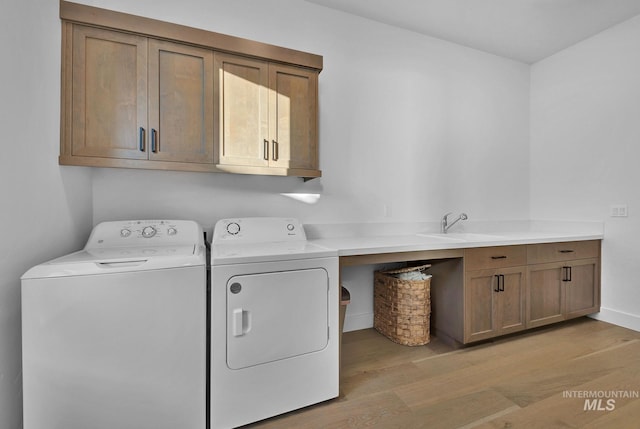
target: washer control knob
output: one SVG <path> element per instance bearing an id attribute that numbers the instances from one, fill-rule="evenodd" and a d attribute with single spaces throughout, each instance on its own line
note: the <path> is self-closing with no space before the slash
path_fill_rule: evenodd
<path id="1" fill-rule="evenodd" d="M 123 228 L 120 232 L 120 236 L 124 238 L 129 237 L 131 234 L 131 230 L 126 228 Z"/>
<path id="2" fill-rule="evenodd" d="M 154 237 L 157 231 L 153 226 L 147 226 L 142 229 L 142 236 L 145 238 L 149 238 Z"/>
<path id="3" fill-rule="evenodd" d="M 178 231 L 177 230 L 177 229 L 173 227 L 169 227 L 167 230 L 167 234 L 170 236 L 176 235 Z"/>
<path id="4" fill-rule="evenodd" d="M 235 222 L 230 222 L 232 223 L 227 224 L 226 230 L 229 234 L 233 235 L 237 235 L 240 231 L 240 229 L 241 229 L 239 224 Z"/>
<path id="5" fill-rule="evenodd" d="M 289 231 L 293 231 L 295 228 L 296 227 L 292 224 L 288 224 L 287 226 L 287 230 Z"/>

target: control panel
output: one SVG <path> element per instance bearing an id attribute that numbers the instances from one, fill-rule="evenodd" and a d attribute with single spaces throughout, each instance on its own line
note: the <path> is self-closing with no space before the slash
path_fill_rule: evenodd
<path id="1" fill-rule="evenodd" d="M 253 218 L 246 218 L 224 219 L 218 221 L 214 227 L 213 242 L 261 243 L 268 242 L 306 241 L 306 235 L 303 227 L 299 220 L 292 218 L 286 218 L 257 217 Z"/>
<path id="2" fill-rule="evenodd" d="M 85 248 L 104 248 L 113 247 L 178 245 L 199 243 L 203 239 L 199 235 L 201 230 L 194 221 L 170 220 L 133 220 L 125 221 L 103 222 L 95 227 Z"/>

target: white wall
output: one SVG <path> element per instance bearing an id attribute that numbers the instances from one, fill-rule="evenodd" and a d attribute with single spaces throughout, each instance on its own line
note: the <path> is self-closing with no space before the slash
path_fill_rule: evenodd
<path id="1" fill-rule="evenodd" d="M 640 330 L 640 291 L 635 270 L 640 264 L 640 254 L 637 248 L 637 239 L 640 235 L 640 195 L 638 191 L 640 148 L 640 16 L 614 27 L 532 66 L 531 76 L 531 216 L 535 219 L 567 219 L 600 220 L 605 222 L 605 236 L 602 259 L 602 311 L 599 317 L 605 320 Z M 609 218 L 610 206 L 615 204 L 628 204 L 629 216 L 625 218 Z"/>
<path id="2" fill-rule="evenodd" d="M 472 219 L 528 219 L 528 140 L 529 66 L 351 16 L 299 0 L 282 0 L 230 2 L 197 0 L 169 1 L 83 0 L 87 4 L 180 23 L 324 55 L 324 69 L 320 76 L 320 155 L 323 178 L 303 184 L 302 179 L 99 169 L 94 176 L 94 203 L 95 221 L 118 218 L 159 216 L 195 218 L 209 229 L 221 217 L 260 215 L 294 215 L 306 222 L 397 220 L 436 220 L 447 210 L 465 210 Z M 311 206 L 283 197 L 281 193 L 307 190 L 322 193 L 319 203 Z M 384 205 L 390 208 L 390 215 L 385 217 Z"/>
<path id="3" fill-rule="evenodd" d="M 57 0 L 10 0 L 2 3 L 0 17 L 0 50 L 3 58 L 0 70 L 0 122 L 2 155 L 0 159 L 0 223 L 2 230 L 0 241 L 0 429 L 14 429 L 22 427 L 21 367 L 20 276 L 32 266 L 81 247 L 91 227 L 92 217 L 91 178 L 89 169 L 58 167 L 57 160 L 59 149 L 60 64 L 60 25 Z"/>

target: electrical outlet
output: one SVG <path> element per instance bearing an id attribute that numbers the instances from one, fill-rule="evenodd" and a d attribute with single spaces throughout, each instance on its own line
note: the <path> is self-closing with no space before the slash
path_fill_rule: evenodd
<path id="1" fill-rule="evenodd" d="M 628 217 L 628 208 L 626 204 L 621 204 L 617 205 L 612 205 L 610 208 L 610 216 L 613 217 Z"/>

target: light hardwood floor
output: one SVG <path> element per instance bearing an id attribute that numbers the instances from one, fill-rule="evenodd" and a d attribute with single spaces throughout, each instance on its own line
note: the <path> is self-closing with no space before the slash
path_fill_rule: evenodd
<path id="1" fill-rule="evenodd" d="M 428 345 L 420 347 L 405 347 L 393 343 L 372 329 L 345 333 L 343 337 L 343 352 L 340 397 L 336 399 L 247 426 L 251 428 L 322 428 L 395 428 L 399 429 L 436 428 L 590 428 L 640 429 L 640 398 L 617 397 L 612 404 L 603 398 L 599 408 L 597 402 L 586 402 L 584 395 L 611 395 L 613 391 L 623 396 L 640 396 L 640 333 L 588 318 L 580 319 L 465 348 L 455 350 L 433 337 Z"/>

